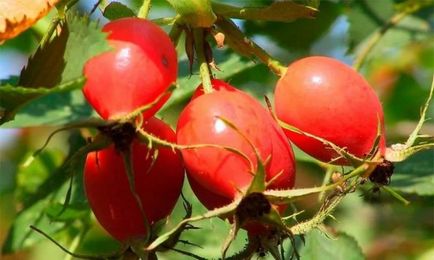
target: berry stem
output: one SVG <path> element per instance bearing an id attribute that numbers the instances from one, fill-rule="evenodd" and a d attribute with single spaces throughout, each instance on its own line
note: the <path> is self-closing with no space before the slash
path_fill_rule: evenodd
<path id="1" fill-rule="evenodd" d="M 199 66 L 200 75 L 203 87 L 205 93 L 211 93 L 213 90 L 211 82 L 211 77 L 210 72 L 209 65 L 206 59 L 204 46 L 205 42 L 204 35 L 204 30 L 200 28 L 195 28 L 194 30 L 193 28 L 194 41 L 195 49 L 197 54 Z"/>
<path id="2" fill-rule="evenodd" d="M 149 13 L 151 6 L 151 0 L 143 0 L 143 2 L 140 8 L 137 16 L 140 18 L 145 19 L 146 19 Z"/>

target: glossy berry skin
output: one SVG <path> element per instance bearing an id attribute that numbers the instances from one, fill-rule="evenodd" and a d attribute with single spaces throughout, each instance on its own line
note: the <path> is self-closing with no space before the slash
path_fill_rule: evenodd
<path id="1" fill-rule="evenodd" d="M 385 146 L 383 110 L 379 100 L 375 93 L 363 77 L 350 67 L 333 58 L 313 56 L 299 60 L 290 65 L 285 73 L 278 82 L 275 91 L 275 106 L 277 117 L 284 122 L 306 132 L 328 140 L 341 147 L 345 147 L 347 151 L 359 157 L 364 157 L 370 152 L 376 138 L 379 123 L 381 128 L 380 151 L 384 154 Z M 285 133 L 291 141 L 308 154 L 324 162 L 329 162 L 339 156 L 329 147 L 314 139 L 285 129 Z M 348 164 L 346 160 L 340 159 L 335 164 Z"/>
<path id="2" fill-rule="evenodd" d="M 85 64 L 84 71 L 87 80 L 83 88 L 83 92 L 87 100 L 103 119 L 109 119 L 118 118 L 130 113 L 143 106 L 153 103 L 165 93 L 177 77 L 177 58 L 175 49 L 166 33 L 156 25 L 149 21 L 137 18 L 124 18 L 107 23 L 102 30 L 108 33 L 109 44 L 114 49 L 94 57 Z M 143 113 L 144 118 L 148 118 L 156 113 L 161 106 L 166 102 L 171 94 L 166 94 L 154 106 Z"/>
<path id="3" fill-rule="evenodd" d="M 179 118 L 177 129 L 177 143 L 186 145 L 197 144 L 216 144 L 235 148 L 247 155 L 257 168 L 257 160 L 254 152 L 248 143 L 239 133 L 227 126 L 217 116 L 224 118 L 234 124 L 254 145 L 258 150 L 263 161 L 271 155 L 271 160 L 266 167 L 266 179 L 269 180 L 282 171 L 269 188 L 272 189 L 293 188 L 295 177 L 295 166 L 292 150 L 282 131 L 276 124 L 268 113 L 255 99 L 225 83 L 224 87 L 217 91 L 200 96 L 196 96 L 185 108 Z M 182 153 L 192 187 L 201 202 L 209 209 L 222 206 L 231 201 L 239 195 L 239 190 L 245 190 L 249 185 L 252 179 L 248 164 L 242 157 L 222 148 L 212 148 L 184 149 Z M 222 83 L 214 80 L 213 85 Z"/>
<path id="4" fill-rule="evenodd" d="M 177 60 L 177 53 L 169 37 L 161 28 L 150 21 L 143 19 L 133 17 L 129 17 L 116 20 L 108 23 L 103 27 L 103 31 L 108 33 L 108 39 L 111 40 L 125 41 L 135 44 L 142 49 L 146 56 L 149 63 L 157 67 L 163 79 L 162 79 L 165 85 L 169 85 L 175 81 L 177 77 L 177 71 L 178 67 Z M 146 76 L 150 76 L 147 73 Z"/>
<path id="5" fill-rule="evenodd" d="M 84 184 L 87 197 L 93 212 L 100 223 L 113 237 L 122 242 L 127 242 L 145 236 L 147 231 L 144 225 L 141 212 L 130 190 L 129 184 L 122 157 L 118 151 L 112 145 L 105 149 L 88 154 L 85 165 L 84 176 Z M 184 171 L 180 156 L 169 148 L 159 148 L 156 160 L 153 164 L 154 150 L 149 151 L 147 145 L 134 139 L 132 146 L 132 156 L 135 178 L 135 189 L 141 200 L 147 219 L 151 224 L 168 216 L 174 207 L 180 194 L 183 182 Z M 168 141 L 175 142 L 175 133 L 163 122 L 155 118 L 151 118 L 144 122 L 144 130 Z"/>
<path id="6" fill-rule="evenodd" d="M 211 82 L 213 90 L 217 91 L 221 90 L 234 91 L 238 91 L 237 89 L 229 84 L 222 80 L 216 79 L 211 79 Z M 193 94 L 191 98 L 191 100 L 193 100 L 200 96 L 204 95 L 205 94 L 202 83 L 196 89 Z"/>

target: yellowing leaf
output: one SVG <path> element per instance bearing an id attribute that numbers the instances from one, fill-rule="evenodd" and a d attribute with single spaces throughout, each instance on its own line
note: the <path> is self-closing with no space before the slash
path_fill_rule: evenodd
<path id="1" fill-rule="evenodd" d="M 41 18 L 51 10 L 51 8 L 60 0 L 2 0 L 0 3 L 0 42 L 14 37 L 34 24 L 37 20 Z"/>

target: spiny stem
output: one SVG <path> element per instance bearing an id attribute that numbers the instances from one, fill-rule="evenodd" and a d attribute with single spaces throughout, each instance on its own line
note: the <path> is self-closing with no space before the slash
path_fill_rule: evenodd
<path id="1" fill-rule="evenodd" d="M 356 168 L 351 172 L 343 176 L 339 182 L 333 183 L 326 186 L 317 187 L 311 188 L 295 189 L 291 190 L 268 190 L 263 193 L 269 199 L 273 200 L 273 203 L 278 204 L 286 204 L 292 202 L 297 199 L 306 196 L 318 193 L 325 191 L 335 190 L 339 186 L 346 182 L 348 180 L 356 176 L 360 176 L 363 174 L 369 174 L 375 169 L 375 165 L 372 165 L 365 163 Z"/>
<path id="2" fill-rule="evenodd" d="M 200 75 L 203 87 L 205 93 L 211 93 L 213 90 L 211 82 L 211 78 L 209 66 L 208 62 L 206 59 L 204 46 L 205 42 L 205 34 L 204 29 L 200 28 L 194 28 L 193 31 L 195 48 L 198 59 L 198 60 Z"/>
<path id="3" fill-rule="evenodd" d="M 145 19 L 147 18 L 151 7 L 151 0 L 143 0 L 143 2 L 140 8 L 137 16 L 140 18 Z"/>
<path id="4" fill-rule="evenodd" d="M 333 168 L 335 167 L 328 167 L 326 171 L 325 175 L 323 179 L 322 185 L 321 185 L 322 187 L 326 186 L 329 181 L 330 180 L 333 173 L 335 169 Z M 319 193 L 318 199 L 320 202 L 323 201 L 325 195 L 325 191 L 323 191 Z"/>
<path id="5" fill-rule="evenodd" d="M 340 202 L 344 197 L 341 193 L 337 195 L 333 195 L 333 196 L 324 207 L 322 207 L 316 215 L 311 219 L 307 221 L 297 224 L 290 228 L 290 230 L 293 235 L 304 234 L 311 230 L 319 225 L 324 222 L 324 221 L 334 209 L 338 206 Z"/>
<path id="6" fill-rule="evenodd" d="M 372 35 L 364 47 L 359 53 L 356 58 L 354 62 L 353 67 L 355 70 L 359 71 L 361 67 L 364 63 L 367 57 L 373 48 L 380 40 L 386 33 L 388 30 L 397 24 L 405 17 L 412 12 L 403 11 L 395 15 L 381 28 Z M 413 11 L 413 12 L 417 10 L 419 9 L 417 9 Z"/>

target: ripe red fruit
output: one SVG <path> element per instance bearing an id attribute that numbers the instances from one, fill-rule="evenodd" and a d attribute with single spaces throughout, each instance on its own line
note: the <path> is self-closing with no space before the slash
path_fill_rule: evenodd
<path id="1" fill-rule="evenodd" d="M 103 29 L 108 35 L 109 43 L 115 49 L 92 58 L 87 62 L 84 68 L 84 73 L 87 79 L 83 92 L 86 98 L 102 118 L 109 119 L 122 116 L 148 104 L 152 103 L 164 93 L 177 78 L 177 60 L 176 51 L 170 39 L 165 32 L 156 25 L 149 21 L 137 18 L 124 18 L 107 23 Z M 166 94 L 157 104 L 143 113 L 144 118 L 148 118 L 156 113 L 161 106 L 168 100 L 170 94 Z"/>
<path id="2" fill-rule="evenodd" d="M 271 155 L 271 160 L 266 168 L 266 179 L 271 180 L 275 175 L 280 174 L 269 188 L 274 189 L 293 188 L 295 177 L 294 159 L 292 150 L 282 131 L 276 124 L 268 113 L 256 100 L 244 93 L 221 81 L 213 80 L 213 85 L 220 89 L 209 94 L 197 96 L 188 104 L 180 115 L 177 130 L 177 143 L 186 145 L 197 144 L 216 144 L 235 148 L 244 153 L 257 166 L 257 160 L 253 150 L 245 139 L 237 132 L 226 125 L 218 116 L 227 119 L 237 127 L 253 144 L 258 150 L 262 161 Z M 183 150 L 182 153 L 192 188 L 199 200 L 209 209 L 220 207 L 229 203 L 239 195 L 239 190 L 245 190 L 252 180 L 252 176 L 249 172 L 249 166 L 245 159 L 233 153 L 222 148 L 208 148 L 203 148 Z"/>
<path id="3" fill-rule="evenodd" d="M 215 79 L 211 79 L 212 89 L 218 91 L 224 89 L 224 90 L 233 91 L 238 91 L 238 90 L 229 84 L 221 80 Z M 205 94 L 202 83 L 196 89 L 191 98 L 191 100 L 193 100 L 202 95 Z"/>
<path id="4" fill-rule="evenodd" d="M 363 77 L 350 67 L 337 60 L 326 57 L 309 57 L 297 61 L 290 65 L 285 73 L 278 82 L 275 91 L 275 106 L 277 117 L 284 122 L 306 132 L 328 140 L 341 147 L 345 147 L 347 151 L 359 157 L 364 157 L 370 152 L 377 135 L 378 123 L 381 128 L 380 151 L 384 154 L 385 146 L 383 110 L 379 100 L 375 93 Z M 285 135 L 301 149 L 317 159 L 327 162 L 338 157 L 337 153 L 329 147 L 314 139 L 285 129 Z M 342 159 L 335 163 L 342 164 L 348 164 Z"/>
<path id="5" fill-rule="evenodd" d="M 105 149 L 88 154 L 86 161 L 84 173 L 84 184 L 87 197 L 93 212 L 100 223 L 114 238 L 124 242 L 137 238 L 143 237 L 147 231 L 144 225 L 142 215 L 136 201 L 131 193 L 127 176 L 121 155 L 113 145 Z M 153 163 L 154 150 L 149 151 L 147 145 L 134 140 L 132 146 L 132 156 L 135 178 L 135 189 L 141 201 L 149 223 L 153 223 L 168 216 L 172 210 L 181 192 L 184 174 L 180 156 L 169 148 L 159 148 L 156 160 Z M 171 142 L 175 142 L 175 133 L 163 122 L 155 118 L 150 118 L 143 124 L 143 129 L 161 138 Z"/>

